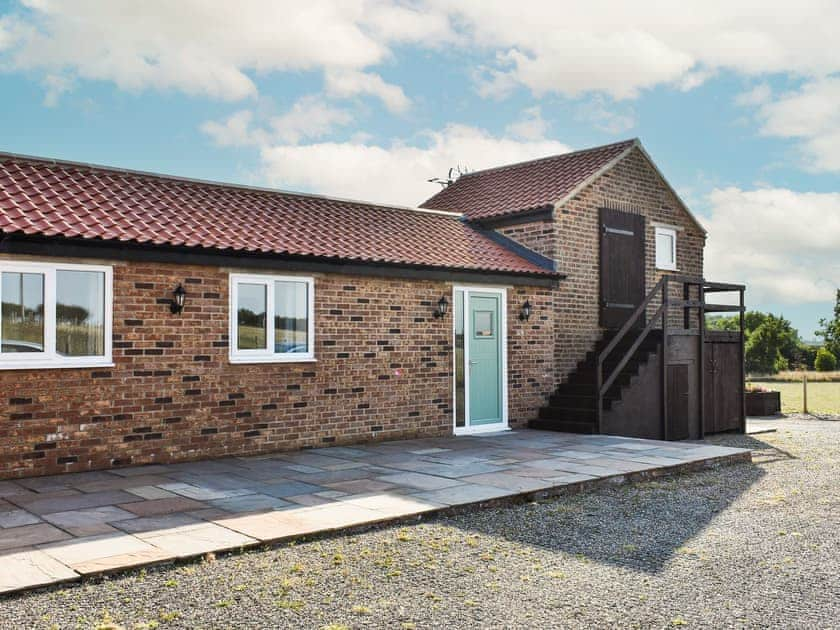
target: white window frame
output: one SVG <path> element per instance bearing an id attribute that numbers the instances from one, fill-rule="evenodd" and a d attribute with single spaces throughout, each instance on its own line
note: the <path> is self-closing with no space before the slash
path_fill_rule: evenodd
<path id="1" fill-rule="evenodd" d="M 20 262 L 9 260 L 0 260 L 0 273 L 35 273 L 44 275 L 44 353 L 0 353 L 0 370 L 19 369 L 44 369 L 69 368 L 112 367 L 113 285 L 113 268 L 109 266 L 78 264 L 27 262 Z M 58 271 L 75 271 L 100 272 L 104 274 L 104 356 L 68 357 L 57 354 L 56 347 L 56 275 Z M 2 334 L 2 319 L 0 319 L 0 337 Z"/>
<path id="2" fill-rule="evenodd" d="M 656 268 L 664 270 L 673 271 L 677 271 L 677 229 L 669 226 L 655 226 L 655 240 L 654 240 L 656 260 Z M 671 263 L 660 262 L 659 235 L 665 235 L 670 236 L 672 245 L 671 250 Z"/>
<path id="3" fill-rule="evenodd" d="M 229 278 L 229 362 L 238 364 L 255 363 L 295 363 L 315 361 L 315 329 L 314 306 L 315 297 L 313 277 L 255 274 L 230 273 Z M 273 322 L 275 302 L 274 295 L 274 282 L 299 282 L 307 284 L 307 323 L 308 353 L 276 353 L 271 350 L 275 347 Z M 255 350 L 238 350 L 237 306 L 238 302 L 238 286 L 243 283 L 264 285 L 266 289 L 266 328 L 267 348 Z"/>

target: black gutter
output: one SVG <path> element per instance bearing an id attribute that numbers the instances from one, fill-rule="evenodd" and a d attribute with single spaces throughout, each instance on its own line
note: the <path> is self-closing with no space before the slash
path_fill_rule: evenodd
<path id="1" fill-rule="evenodd" d="M 526 272 L 488 271 L 459 268 L 379 262 L 351 261 L 331 257 L 241 252 L 195 247 L 173 246 L 55 237 L 42 237 L 8 234 L 0 236 L 0 253 L 50 257 L 93 258 L 138 262 L 153 262 L 173 264 L 234 267 L 319 273 L 329 273 L 396 278 L 552 287 L 565 276 L 556 273 L 540 274 Z"/>

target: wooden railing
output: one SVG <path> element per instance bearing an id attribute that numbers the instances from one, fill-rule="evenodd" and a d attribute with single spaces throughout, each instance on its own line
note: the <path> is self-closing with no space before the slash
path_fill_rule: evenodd
<path id="1" fill-rule="evenodd" d="M 702 277 L 668 274 L 660 279 L 605 347 L 598 355 L 596 365 L 596 432 L 600 434 L 604 397 L 652 329 L 661 321 L 662 338 L 661 357 L 661 402 L 662 432 L 664 439 L 668 439 L 668 396 L 667 377 L 668 333 L 675 328 L 668 323 L 671 308 L 683 310 L 683 329 L 691 329 L 691 309 L 697 309 L 700 359 L 700 406 L 703 404 L 702 387 L 704 334 L 705 330 L 705 313 L 710 312 L 739 312 L 742 343 L 744 331 L 744 285 L 706 282 Z M 706 292 L 740 291 L 740 305 L 707 304 L 705 300 Z M 615 349 L 632 332 L 636 338 L 607 376 L 603 373 L 604 364 Z M 638 323 L 657 295 L 661 296 L 659 306 L 642 329 L 637 331 Z M 682 300 L 672 300 L 669 289 L 676 284 L 682 284 Z M 695 285 L 698 289 L 698 299 L 691 299 L 691 289 Z M 743 349 L 741 360 L 743 377 Z M 701 421 L 703 413 L 701 406 Z"/>

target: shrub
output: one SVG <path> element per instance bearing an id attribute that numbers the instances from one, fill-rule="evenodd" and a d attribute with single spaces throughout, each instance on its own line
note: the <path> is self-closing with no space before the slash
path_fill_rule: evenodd
<path id="1" fill-rule="evenodd" d="M 823 347 L 818 350 L 815 359 L 815 370 L 822 372 L 829 372 L 837 369 L 837 357 L 827 349 Z"/>

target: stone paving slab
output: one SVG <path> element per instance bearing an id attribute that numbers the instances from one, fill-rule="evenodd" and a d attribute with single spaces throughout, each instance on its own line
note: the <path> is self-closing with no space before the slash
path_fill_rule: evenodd
<path id="1" fill-rule="evenodd" d="M 618 481 L 694 469 L 712 464 L 749 460 L 749 451 L 688 442 L 680 443 L 523 430 L 488 435 L 407 440 L 196 462 L 145 466 L 0 482 L 0 592 L 15 591 L 138 566 L 364 526 L 462 508 L 469 505 L 572 491 L 608 480 Z"/>
<path id="2" fill-rule="evenodd" d="M 78 578 L 79 574 L 71 568 L 40 550 L 32 548 L 21 548 L 17 551 L 2 556 L 2 569 L 0 569 L 0 593 L 34 588 Z"/>

